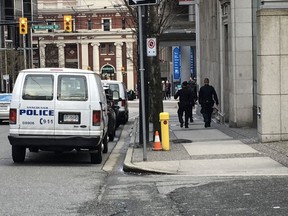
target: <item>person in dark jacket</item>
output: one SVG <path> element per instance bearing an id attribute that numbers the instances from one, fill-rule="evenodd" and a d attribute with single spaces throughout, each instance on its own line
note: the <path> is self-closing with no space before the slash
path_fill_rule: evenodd
<path id="1" fill-rule="evenodd" d="M 193 93 L 193 98 L 190 108 L 189 112 L 190 114 L 190 122 L 193 122 L 193 109 L 196 103 L 197 99 L 197 86 L 196 81 L 191 78 L 193 77 L 190 77 L 190 79 L 188 83 L 188 84 L 193 92 L 194 94 Z"/>
<path id="2" fill-rule="evenodd" d="M 193 93 L 189 87 L 188 86 L 188 82 L 186 81 L 185 80 L 182 84 L 182 89 L 178 90 L 174 96 L 174 99 L 177 99 L 179 96 L 178 108 L 177 115 L 178 113 L 178 117 L 180 124 L 181 129 L 183 126 L 184 121 L 183 120 L 183 115 L 185 112 L 185 128 L 188 128 L 188 122 L 190 115 L 190 113 L 189 113 L 192 100 L 193 100 Z"/>
<path id="3" fill-rule="evenodd" d="M 198 100 L 200 105 L 201 105 L 201 112 L 203 116 L 205 124 L 205 128 L 210 127 L 211 127 L 211 117 L 213 110 L 214 102 L 218 107 L 219 101 L 218 103 L 218 98 L 215 90 L 213 86 L 209 85 L 209 80 L 210 79 L 206 78 L 204 80 L 204 86 L 201 87 L 199 91 L 199 96 Z"/>

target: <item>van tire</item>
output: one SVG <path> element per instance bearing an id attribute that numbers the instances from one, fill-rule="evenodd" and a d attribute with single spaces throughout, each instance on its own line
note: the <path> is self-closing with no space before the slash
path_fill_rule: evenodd
<path id="1" fill-rule="evenodd" d="M 107 153 L 108 151 L 108 136 L 107 138 L 108 134 L 107 132 L 103 139 L 103 143 L 104 147 L 103 149 L 103 153 Z"/>
<path id="2" fill-rule="evenodd" d="M 91 164 L 101 164 L 102 162 L 102 143 L 100 143 L 97 147 L 97 153 L 90 153 L 90 156 Z"/>
<path id="3" fill-rule="evenodd" d="M 12 158 L 15 163 L 20 163 L 24 162 L 26 154 L 26 148 L 24 147 L 16 146 L 12 146 Z"/>

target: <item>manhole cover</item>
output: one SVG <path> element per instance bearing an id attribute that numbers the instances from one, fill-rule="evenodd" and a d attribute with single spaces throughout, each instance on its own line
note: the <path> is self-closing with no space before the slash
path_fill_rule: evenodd
<path id="1" fill-rule="evenodd" d="M 183 139 L 175 139 L 177 140 L 173 140 L 171 141 L 175 144 L 182 143 L 191 143 L 192 141 L 193 140 Z"/>

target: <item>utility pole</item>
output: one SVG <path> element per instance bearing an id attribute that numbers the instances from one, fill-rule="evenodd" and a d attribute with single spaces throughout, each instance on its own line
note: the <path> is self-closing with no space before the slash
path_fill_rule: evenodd
<path id="1" fill-rule="evenodd" d="M 4 64 L 7 64 L 2 60 L 4 60 L 3 58 L 2 51 L 0 50 L 0 91 L 4 91 L 4 85 L 3 76 L 3 72 Z M 5 42 L 4 39 L 4 26 L 2 25 L 0 25 L 0 49 L 1 49 L 5 48 L 4 47 Z M 0 20 L 3 20 L 4 16 L 4 0 L 0 0 Z"/>

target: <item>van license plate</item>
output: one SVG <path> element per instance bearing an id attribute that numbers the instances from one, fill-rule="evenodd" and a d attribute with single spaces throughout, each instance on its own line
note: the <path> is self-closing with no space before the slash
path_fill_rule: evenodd
<path id="1" fill-rule="evenodd" d="M 64 114 L 63 117 L 63 121 L 64 123 L 69 122 L 73 122 L 78 123 L 79 121 L 79 115 L 75 114 Z"/>

